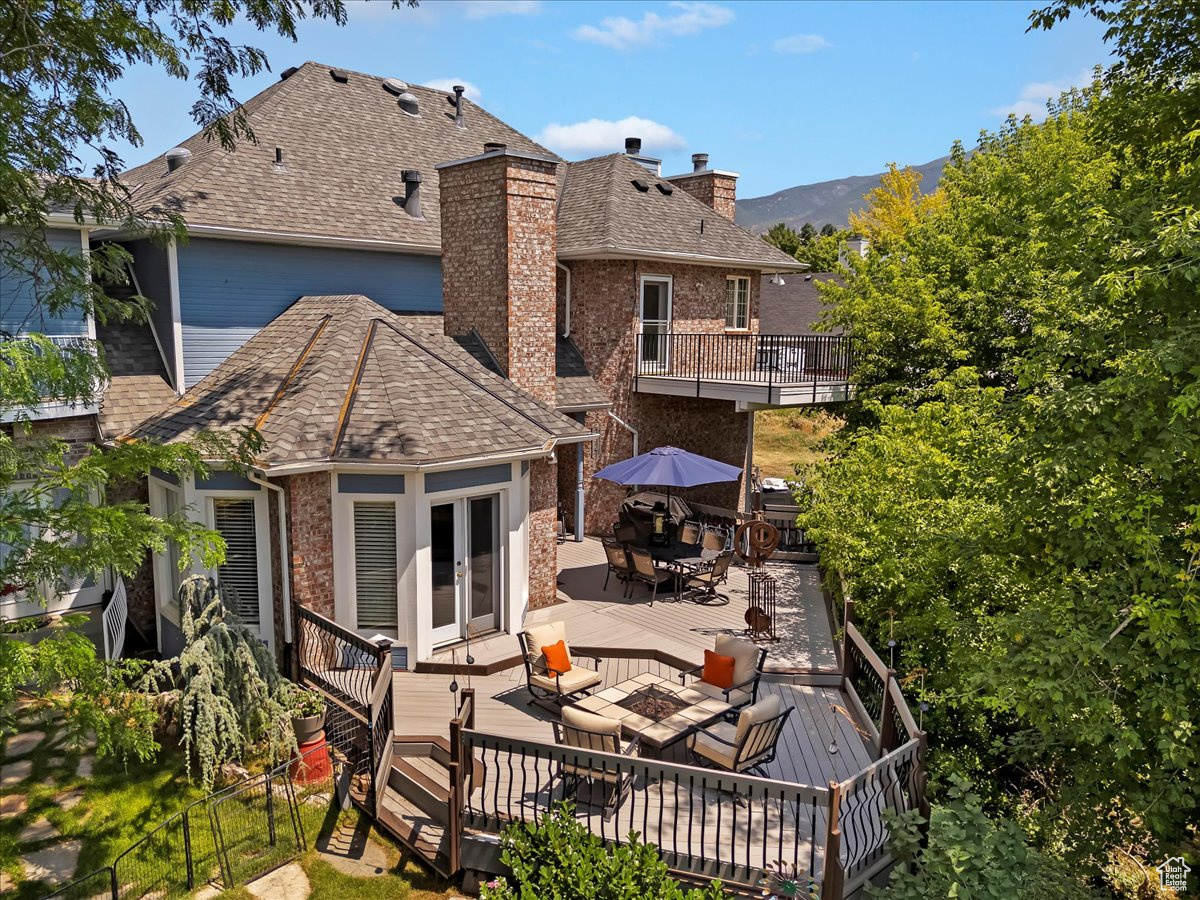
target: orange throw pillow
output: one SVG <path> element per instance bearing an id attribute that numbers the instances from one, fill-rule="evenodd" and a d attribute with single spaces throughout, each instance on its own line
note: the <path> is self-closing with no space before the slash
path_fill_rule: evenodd
<path id="1" fill-rule="evenodd" d="M 560 640 L 553 645 L 541 647 L 545 660 L 545 664 L 552 674 L 556 673 L 564 674 L 570 671 L 572 667 L 564 641 Z M 732 678 L 732 665 L 730 671 Z"/>
<path id="2" fill-rule="evenodd" d="M 710 650 L 705 650 L 703 671 L 701 680 L 712 685 L 722 689 L 732 688 L 733 682 L 735 659 L 731 656 L 720 655 Z"/>

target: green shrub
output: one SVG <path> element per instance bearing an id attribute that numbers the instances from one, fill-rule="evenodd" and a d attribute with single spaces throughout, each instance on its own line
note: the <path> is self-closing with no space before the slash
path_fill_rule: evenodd
<path id="1" fill-rule="evenodd" d="M 727 897 L 719 882 L 712 882 L 705 888 L 685 891 L 670 875 L 655 846 L 642 842 L 637 832 L 630 832 L 628 843 L 609 848 L 574 817 L 573 805 L 563 802 L 536 823 L 513 824 L 507 827 L 501 835 L 501 860 L 511 869 L 512 877 L 498 879 L 483 886 L 481 896 L 487 900 L 644 900 L 716 900 Z"/>

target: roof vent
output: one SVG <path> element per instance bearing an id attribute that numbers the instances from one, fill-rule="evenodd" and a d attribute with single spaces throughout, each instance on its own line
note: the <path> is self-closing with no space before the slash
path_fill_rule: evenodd
<path id="1" fill-rule="evenodd" d="M 670 185 L 663 182 L 658 182 L 656 185 L 657 189 L 665 196 L 669 196 L 673 194 L 674 188 Z"/>
<path id="2" fill-rule="evenodd" d="M 344 70 L 334 68 L 336 69 L 330 69 L 330 75 L 335 82 L 342 83 L 347 83 L 349 76 L 348 72 Z"/>
<path id="3" fill-rule="evenodd" d="M 168 173 L 173 172 L 184 166 L 192 157 L 191 151 L 183 147 L 176 147 L 166 153 L 165 155 Z"/>
<path id="4" fill-rule="evenodd" d="M 406 90 L 397 96 L 398 104 L 401 110 L 406 114 L 412 116 L 419 116 L 419 105 L 417 97 Z"/>
<path id="5" fill-rule="evenodd" d="M 283 161 L 283 153 L 282 148 L 276 146 L 273 167 L 273 171 L 278 174 L 286 173 L 286 168 Z"/>
<path id="6" fill-rule="evenodd" d="M 447 96 L 447 102 L 454 107 L 454 121 L 457 128 L 465 128 L 465 124 L 462 106 L 463 94 L 466 88 L 461 85 L 453 85 L 454 97 Z"/>
<path id="7" fill-rule="evenodd" d="M 705 153 L 696 153 L 691 156 L 694 172 L 706 171 L 709 159 L 709 155 Z"/>
<path id="8" fill-rule="evenodd" d="M 281 73 L 280 78 L 281 81 L 289 78 L 298 71 L 298 67 L 293 66 L 287 68 Z"/>
<path id="9" fill-rule="evenodd" d="M 388 78 L 383 80 L 382 85 L 386 91 L 394 95 L 398 96 L 408 90 L 408 86 L 406 82 L 393 78 Z"/>
<path id="10" fill-rule="evenodd" d="M 634 187 L 640 192 L 648 192 L 649 186 L 647 182 L 641 179 L 633 179 L 631 182 Z"/>
<path id="11" fill-rule="evenodd" d="M 483 146 L 484 153 L 490 153 L 506 149 L 507 144 L 500 142 L 485 142 Z"/>
<path id="12" fill-rule="evenodd" d="M 640 138 L 634 137 L 627 137 L 625 140 L 625 154 L 635 156 L 641 154 L 642 142 Z"/>
<path id="13" fill-rule="evenodd" d="M 421 173 L 417 170 L 402 170 L 401 177 L 405 187 L 405 193 L 403 205 L 406 212 L 413 218 L 418 219 L 423 218 L 420 203 L 420 187 L 422 180 Z"/>

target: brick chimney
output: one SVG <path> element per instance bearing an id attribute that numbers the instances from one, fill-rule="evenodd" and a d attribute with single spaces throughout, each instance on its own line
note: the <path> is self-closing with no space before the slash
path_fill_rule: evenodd
<path id="1" fill-rule="evenodd" d="M 736 189 L 737 173 L 708 169 L 708 155 L 702 153 L 692 154 L 693 172 L 682 175 L 672 176 L 666 179 L 697 199 L 711 207 L 724 217 L 732 221 L 736 221 Z"/>
<path id="2" fill-rule="evenodd" d="M 509 378 L 520 389 L 553 408 L 556 402 L 556 247 L 557 161 L 546 157 L 517 152 L 499 144 L 488 144 L 481 155 L 437 165 L 440 194 L 444 329 L 451 337 L 477 331 Z M 534 608 L 555 603 L 557 567 L 557 466 L 547 458 L 532 461 L 529 473 L 529 607 Z"/>

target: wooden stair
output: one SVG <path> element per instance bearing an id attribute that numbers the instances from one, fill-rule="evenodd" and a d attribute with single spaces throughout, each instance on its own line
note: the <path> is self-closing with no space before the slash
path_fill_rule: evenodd
<path id="1" fill-rule="evenodd" d="M 449 744 L 446 738 L 439 736 L 403 736 L 395 740 L 392 764 L 378 819 L 379 823 L 439 875 L 450 878 L 449 836 L 447 826 L 449 810 Z"/>

